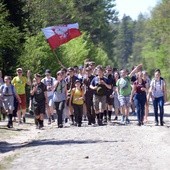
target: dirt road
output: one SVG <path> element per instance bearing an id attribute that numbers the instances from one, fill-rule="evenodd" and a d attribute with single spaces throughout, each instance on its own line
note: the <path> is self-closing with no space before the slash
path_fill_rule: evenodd
<path id="1" fill-rule="evenodd" d="M 150 114 L 148 123 L 140 127 L 136 126 L 136 117 L 130 116 L 131 122 L 129 125 L 123 126 L 117 123 L 113 123 L 109 125 L 100 127 L 89 127 L 85 122 L 82 128 L 74 127 L 59 129 L 54 124 L 51 126 L 46 126 L 44 131 L 35 130 L 33 126 L 30 127 L 33 129 L 28 132 L 23 132 L 29 136 L 29 134 L 34 133 L 29 139 L 22 137 L 22 141 L 17 138 L 13 140 L 6 140 L 4 144 L 0 146 L 0 157 L 6 157 L 4 162 L 2 158 L 0 164 L 2 163 L 1 169 L 32 170 L 46 169 L 55 170 L 80 170 L 87 169 L 85 170 L 94 169 L 92 170 L 113 169 L 125 170 L 127 169 L 134 170 L 138 169 L 155 170 L 159 169 L 164 170 L 169 170 L 170 164 L 170 107 L 168 104 L 165 108 L 165 126 L 154 126 L 154 119 L 153 114 Z M 6 154 L 10 152 L 10 159 L 8 159 L 9 155 Z"/>

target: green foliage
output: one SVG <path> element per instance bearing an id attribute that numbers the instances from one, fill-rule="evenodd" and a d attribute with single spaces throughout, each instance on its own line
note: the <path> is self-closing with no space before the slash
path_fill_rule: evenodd
<path id="1" fill-rule="evenodd" d="M 24 45 L 24 50 L 20 58 L 20 67 L 21 65 L 24 69 L 25 70 L 30 70 L 34 73 L 38 73 L 43 74 L 45 70 L 45 69 L 49 68 L 52 69 L 54 75 L 57 69 L 58 71 L 59 66 L 56 59 L 51 50 L 49 46 L 46 42 L 42 33 L 40 32 L 36 35 L 38 36 L 31 36 L 26 38 L 26 41 Z"/>
<path id="2" fill-rule="evenodd" d="M 1 12 L 0 19 L 0 56 L 0 66 L 4 73 L 7 74 L 11 74 L 13 71 L 15 66 L 14 66 L 16 62 L 16 55 L 18 54 L 19 44 L 18 45 L 21 35 L 17 27 L 13 27 L 12 25 L 7 19 L 9 15 L 8 12 L 5 7 L 1 2 L 0 4 L 0 14 Z"/>

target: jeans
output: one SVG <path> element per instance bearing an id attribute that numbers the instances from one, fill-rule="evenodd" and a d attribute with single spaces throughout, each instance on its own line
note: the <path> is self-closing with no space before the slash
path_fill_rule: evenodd
<path id="1" fill-rule="evenodd" d="M 163 123 L 164 109 L 164 97 L 162 96 L 163 97 L 154 98 L 153 100 L 153 104 L 155 117 L 155 121 L 158 123 L 159 122 L 158 119 L 158 107 L 159 105 L 160 115 L 160 122 Z"/>
<path id="2" fill-rule="evenodd" d="M 89 124 L 93 123 L 94 125 L 95 123 L 95 113 L 93 105 L 93 95 L 89 96 L 91 95 L 85 95 L 85 102 L 87 111 L 87 115 Z"/>
<path id="3" fill-rule="evenodd" d="M 143 122 L 145 109 L 146 98 L 146 94 L 144 93 L 136 93 L 134 96 L 134 102 L 137 110 L 137 114 L 138 122 Z"/>
<path id="4" fill-rule="evenodd" d="M 75 122 L 79 125 L 83 124 L 82 123 L 83 109 L 83 105 L 81 105 L 73 104 L 74 112 L 75 118 Z"/>
<path id="5" fill-rule="evenodd" d="M 57 121 L 58 120 L 58 121 L 57 124 L 58 122 L 58 126 L 63 124 L 63 112 L 65 105 L 65 101 L 61 101 L 59 102 L 54 102 L 58 117 Z"/>

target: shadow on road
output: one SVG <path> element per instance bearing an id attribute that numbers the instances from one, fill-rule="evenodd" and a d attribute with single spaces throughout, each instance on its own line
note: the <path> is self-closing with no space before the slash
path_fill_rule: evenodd
<path id="1" fill-rule="evenodd" d="M 114 140 L 110 141 L 106 140 L 58 140 L 50 139 L 46 139 L 44 140 L 34 140 L 30 142 L 26 143 L 11 143 L 13 144 L 4 141 L 0 142 L 0 153 L 4 153 L 12 151 L 23 148 L 27 147 L 31 147 L 47 145 L 71 145 L 82 144 L 86 144 L 103 143 L 124 142 L 126 141 L 122 140 Z"/>

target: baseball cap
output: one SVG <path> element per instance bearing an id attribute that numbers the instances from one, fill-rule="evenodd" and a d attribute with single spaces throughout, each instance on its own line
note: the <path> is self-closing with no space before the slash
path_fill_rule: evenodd
<path id="1" fill-rule="evenodd" d="M 17 68 L 16 70 L 17 72 L 20 71 L 22 72 L 22 68 Z"/>
<path id="2" fill-rule="evenodd" d="M 70 67 L 69 66 L 68 71 L 74 71 L 74 68 L 72 67 Z"/>
<path id="3" fill-rule="evenodd" d="M 52 72 L 48 69 L 46 69 L 45 74 L 50 74 Z"/>

